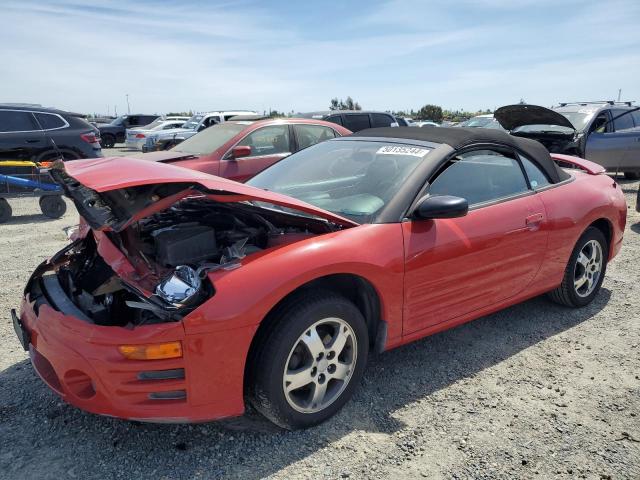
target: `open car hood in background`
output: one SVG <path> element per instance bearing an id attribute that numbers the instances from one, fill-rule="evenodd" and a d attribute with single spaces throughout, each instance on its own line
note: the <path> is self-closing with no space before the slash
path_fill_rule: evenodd
<path id="1" fill-rule="evenodd" d="M 524 104 L 518 104 L 500 107 L 494 113 L 494 117 L 506 130 L 510 131 L 526 125 L 554 125 L 569 128 L 575 131 L 575 128 L 568 119 L 559 113 L 550 109 L 540 106 Z"/>
<path id="2" fill-rule="evenodd" d="M 168 164 L 152 162 L 139 158 L 114 157 L 110 158 L 56 162 L 50 172 L 55 181 L 63 187 L 67 196 L 73 200 L 80 214 L 93 229 L 121 231 L 132 222 L 168 208 L 182 198 L 195 195 L 210 195 L 221 201 L 235 202 L 246 201 L 258 201 L 293 209 L 345 227 L 357 226 L 358 223 L 288 196 L 264 190 L 200 172 Z"/>

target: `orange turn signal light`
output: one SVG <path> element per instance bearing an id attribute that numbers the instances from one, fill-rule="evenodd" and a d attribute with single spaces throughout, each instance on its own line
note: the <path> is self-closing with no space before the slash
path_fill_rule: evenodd
<path id="1" fill-rule="evenodd" d="M 182 346 L 180 341 L 171 342 L 152 344 L 130 345 L 120 345 L 118 348 L 120 352 L 125 358 L 135 360 L 150 360 L 163 359 L 178 358 L 182 357 Z"/>

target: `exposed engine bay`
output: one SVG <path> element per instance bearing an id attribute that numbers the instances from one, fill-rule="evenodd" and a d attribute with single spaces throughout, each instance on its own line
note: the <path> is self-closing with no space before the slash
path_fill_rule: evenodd
<path id="1" fill-rule="evenodd" d="M 557 132 L 518 131 L 510 132 L 512 135 L 536 140 L 544 145 L 550 153 L 558 153 L 578 156 L 584 158 L 584 136 L 579 135 Z"/>
<path id="2" fill-rule="evenodd" d="M 247 202 L 218 202 L 204 196 L 184 198 L 167 209 L 136 221 L 120 232 L 102 232 L 103 237 L 89 234 L 66 252 L 65 260 L 60 262 L 56 270 L 56 276 L 67 297 L 90 321 L 100 325 L 131 326 L 178 320 L 215 294 L 215 288 L 209 280 L 207 273 L 214 270 L 239 268 L 241 259 L 269 248 L 290 243 L 335 230 L 336 226 L 322 219 L 293 213 L 289 210 Z M 136 283 L 124 281 L 98 253 L 98 242 L 105 237 L 121 252 L 135 269 Z"/>

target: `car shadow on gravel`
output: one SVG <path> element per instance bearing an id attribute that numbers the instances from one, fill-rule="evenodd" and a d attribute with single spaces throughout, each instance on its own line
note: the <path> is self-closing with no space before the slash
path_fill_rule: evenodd
<path id="1" fill-rule="evenodd" d="M 13 215 L 5 224 L 9 225 L 10 224 L 24 224 L 43 223 L 52 222 L 58 220 L 58 219 L 49 218 L 42 214 L 28 214 L 24 215 Z"/>
<path id="2" fill-rule="evenodd" d="M 606 306 L 612 293 L 604 287 L 593 303 L 582 309 L 563 308 L 540 297 L 372 358 L 361 386 L 354 397 L 336 417 L 312 430 L 291 432 L 282 431 L 251 413 L 240 419 L 196 425 L 159 425 L 130 422 L 87 414 L 63 403 L 41 383 L 26 360 L 0 373 L 0 472 L 7 472 L 10 478 L 28 478 L 36 472 L 38 478 L 57 478 L 71 476 L 82 478 L 129 478 L 133 476 L 163 478 L 234 478 L 257 479 L 270 475 L 347 436 L 361 431 L 391 434 L 406 426 L 394 417 L 394 412 L 415 402 L 424 401 L 425 418 L 429 418 L 431 395 L 453 383 L 472 377 L 534 345 L 591 319 Z M 515 368 L 510 379 L 526 381 L 527 372 Z M 473 415 L 466 399 L 460 411 Z"/>

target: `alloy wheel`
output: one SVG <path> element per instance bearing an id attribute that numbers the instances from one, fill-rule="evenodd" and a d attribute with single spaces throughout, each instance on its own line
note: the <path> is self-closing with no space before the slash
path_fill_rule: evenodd
<path id="1" fill-rule="evenodd" d="M 338 398 L 348 385 L 354 370 L 357 358 L 357 339 L 351 326 L 345 321 L 339 318 L 326 318 L 315 323 L 304 332 L 295 343 L 288 356 L 283 373 L 283 387 L 286 400 L 293 409 L 303 413 L 316 413 L 326 408 Z"/>
<path id="2" fill-rule="evenodd" d="M 601 275 L 603 264 L 603 255 L 602 248 L 599 242 L 595 240 L 589 240 L 582 248 L 577 258 L 574 270 L 574 286 L 576 294 L 581 297 L 586 297 L 590 295 L 598 284 Z"/>

